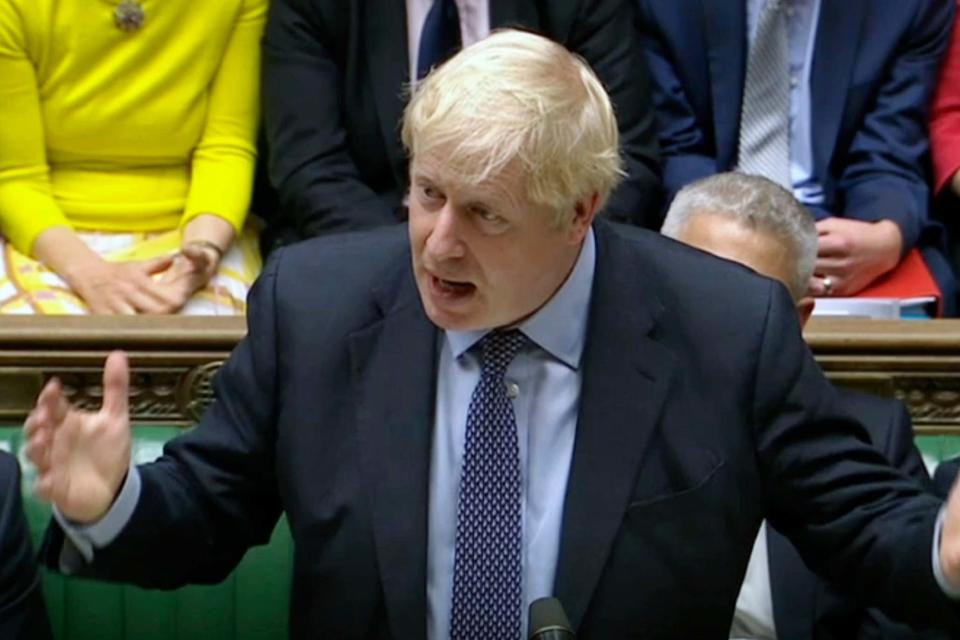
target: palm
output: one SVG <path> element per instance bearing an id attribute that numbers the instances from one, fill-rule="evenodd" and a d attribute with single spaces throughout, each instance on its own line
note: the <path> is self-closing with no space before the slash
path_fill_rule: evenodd
<path id="1" fill-rule="evenodd" d="M 111 503 L 115 493 L 116 469 L 126 469 L 129 464 L 130 436 L 127 420 L 117 420 L 103 412 L 93 413 L 83 412 L 71 409 L 64 423 L 55 433 L 51 444 L 50 461 L 50 500 L 70 519 L 81 522 L 97 519 L 101 505 Z"/>
<path id="2" fill-rule="evenodd" d="M 58 381 L 52 381 L 43 390 L 25 426 L 28 439 L 27 455 L 36 466 L 38 475 L 36 490 L 41 497 L 55 504 L 67 518 L 82 523 L 96 521 L 107 511 L 119 489 L 130 462 L 130 435 L 127 399 L 129 374 L 125 356 L 117 351 L 108 358 L 104 371 L 104 401 L 102 409 L 95 413 L 77 410 L 67 403 Z"/>

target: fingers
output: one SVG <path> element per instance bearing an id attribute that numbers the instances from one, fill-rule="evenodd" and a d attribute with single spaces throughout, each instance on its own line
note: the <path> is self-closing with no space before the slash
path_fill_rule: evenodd
<path id="1" fill-rule="evenodd" d="M 853 250 L 851 241 L 844 234 L 830 232 L 826 234 L 821 234 L 818 239 L 818 258 L 840 258 L 849 256 Z"/>
<path id="2" fill-rule="evenodd" d="M 129 366 L 126 354 L 121 351 L 113 351 L 106 360 L 103 376 L 104 397 L 102 410 L 108 415 L 126 420 L 128 415 L 129 371 Z"/>
<path id="3" fill-rule="evenodd" d="M 158 257 L 138 263 L 138 266 L 143 270 L 146 275 L 151 276 L 164 271 L 170 268 L 176 258 L 176 254 Z"/>
<path id="4" fill-rule="evenodd" d="M 24 426 L 24 431 L 27 441 L 25 453 L 41 473 L 50 467 L 50 448 L 55 432 L 67 420 L 70 408 L 69 404 L 63 396 L 62 387 L 58 379 L 53 379 L 45 385 L 38 398 L 36 406 L 27 417 Z"/>

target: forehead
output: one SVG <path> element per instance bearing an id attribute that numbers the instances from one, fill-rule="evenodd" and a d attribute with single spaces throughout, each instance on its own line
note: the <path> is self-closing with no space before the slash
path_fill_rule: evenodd
<path id="1" fill-rule="evenodd" d="M 759 273 L 781 281 L 789 286 L 792 278 L 790 251 L 779 239 L 770 234 L 749 228 L 730 216 L 719 214 L 699 213 L 688 219 L 683 226 L 678 237 L 681 241 L 713 254 L 748 266 Z"/>
<path id="2" fill-rule="evenodd" d="M 442 188 L 453 196 L 514 201 L 518 204 L 526 202 L 526 175 L 518 161 L 512 161 L 500 170 L 484 176 L 483 166 L 470 166 L 469 162 L 452 160 L 450 156 L 437 150 L 414 158 L 411 163 L 411 183 L 416 184 L 425 181 Z"/>

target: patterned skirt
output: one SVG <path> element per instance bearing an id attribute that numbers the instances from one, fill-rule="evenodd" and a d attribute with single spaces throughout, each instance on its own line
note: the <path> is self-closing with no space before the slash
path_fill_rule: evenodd
<path id="1" fill-rule="evenodd" d="M 84 301 L 56 274 L 37 261 L 17 251 L 4 238 L 0 237 L 3 261 L 0 265 L 0 314 L 84 315 L 91 313 Z M 204 288 L 195 293 L 179 313 L 187 315 L 236 315 L 245 313 L 247 292 L 262 268 L 257 229 L 251 224 L 236 239 L 220 264 L 217 272 Z M 110 261 L 146 260 L 176 253 L 180 242 L 179 229 L 164 232 L 124 233 L 78 232 L 78 236 L 95 252 Z"/>

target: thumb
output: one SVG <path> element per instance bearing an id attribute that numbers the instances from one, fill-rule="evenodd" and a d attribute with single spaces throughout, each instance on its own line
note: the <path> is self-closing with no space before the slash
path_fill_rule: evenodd
<path id="1" fill-rule="evenodd" d="M 126 354 L 122 351 L 117 350 L 110 353 L 106 361 L 103 376 L 103 411 L 113 416 L 127 418 L 128 414 L 129 366 Z"/>

